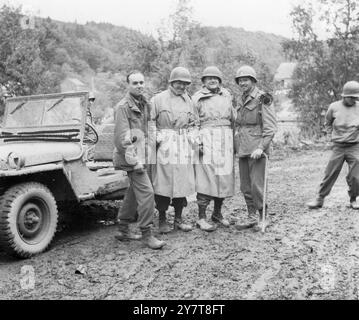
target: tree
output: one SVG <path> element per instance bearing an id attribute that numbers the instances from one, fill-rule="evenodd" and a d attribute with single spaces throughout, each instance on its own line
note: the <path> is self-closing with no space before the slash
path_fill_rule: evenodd
<path id="1" fill-rule="evenodd" d="M 56 67 L 53 60 L 59 53 L 56 43 L 62 42 L 56 33 L 56 30 L 50 21 L 42 20 L 36 20 L 36 24 L 26 27 L 22 24 L 24 17 L 21 13 L 21 7 L 15 9 L 4 5 L 0 10 L 0 27 L 1 31 L 0 36 L 0 85 L 6 85 L 11 94 L 20 95 L 26 95 L 38 93 L 45 93 L 54 92 L 62 79 L 61 68 Z"/>
<path id="2" fill-rule="evenodd" d="M 344 84 L 349 80 L 358 79 L 359 73 L 359 9 L 358 2 L 354 0 L 320 0 L 317 8 L 302 5 L 294 7 L 291 13 L 293 27 L 296 32 L 296 38 L 285 42 L 283 46 L 288 57 L 298 62 L 294 77 L 294 84 L 290 95 L 299 114 L 299 118 L 302 122 L 303 131 L 310 131 L 312 135 L 318 137 L 322 134 L 323 120 L 323 115 L 329 104 L 339 99 Z M 316 22 L 326 23 L 326 38 L 322 40 L 315 26 Z"/>

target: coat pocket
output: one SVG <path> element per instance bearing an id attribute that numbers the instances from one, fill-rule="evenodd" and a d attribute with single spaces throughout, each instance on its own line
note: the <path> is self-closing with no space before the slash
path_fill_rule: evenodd
<path id="1" fill-rule="evenodd" d="M 262 134 L 262 129 L 258 126 L 254 127 L 248 128 L 248 131 L 247 131 L 250 136 L 255 137 L 262 137 L 263 133 Z"/>

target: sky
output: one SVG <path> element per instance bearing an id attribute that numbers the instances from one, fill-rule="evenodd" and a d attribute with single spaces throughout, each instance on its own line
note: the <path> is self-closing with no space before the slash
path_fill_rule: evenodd
<path id="1" fill-rule="evenodd" d="M 121 26 L 125 26 L 149 34 L 154 34 L 164 21 L 174 10 L 176 1 L 172 0 L 0 0 L 0 5 L 9 4 L 15 6 L 22 5 L 24 13 L 42 17 L 49 17 L 56 20 L 70 22 L 85 23 L 89 21 L 106 22 Z M 291 21 L 289 15 L 291 8 L 300 0 L 191 0 L 193 11 L 193 18 L 204 26 L 225 26 L 240 27 L 250 31 L 263 31 L 288 37 L 292 37 Z"/>

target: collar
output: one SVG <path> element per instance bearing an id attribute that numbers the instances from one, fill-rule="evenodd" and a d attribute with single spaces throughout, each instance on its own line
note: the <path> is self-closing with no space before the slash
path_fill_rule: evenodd
<path id="1" fill-rule="evenodd" d="M 218 95 L 222 95 L 223 93 L 222 87 L 219 87 L 219 90 L 217 92 L 213 92 L 208 89 L 209 88 L 203 87 L 202 88 L 200 91 L 203 96 L 211 95 L 212 96 L 218 94 Z"/>
<path id="2" fill-rule="evenodd" d="M 246 96 L 248 99 L 248 97 L 255 98 L 257 97 L 259 90 L 257 86 L 254 86 L 252 89 Z M 242 96 L 245 97 L 244 93 Z"/>
<path id="3" fill-rule="evenodd" d="M 189 96 L 188 95 L 186 91 L 185 92 L 184 94 L 177 94 L 175 90 L 171 87 L 173 86 L 169 86 L 169 89 L 168 89 L 171 95 L 173 96 L 180 97 L 185 101 L 187 101 L 187 98 L 185 98 Z"/>
<path id="4" fill-rule="evenodd" d="M 138 96 L 140 97 L 136 99 L 135 97 L 128 92 L 125 97 L 130 109 L 135 112 L 142 113 L 142 112 L 139 107 L 139 105 L 141 105 L 146 106 L 147 104 L 146 98 L 143 96 Z"/>
<path id="5" fill-rule="evenodd" d="M 196 94 L 198 101 L 202 99 L 210 98 L 216 95 L 224 95 L 224 92 L 222 87 L 220 87 L 218 92 L 216 93 L 215 93 L 211 91 L 207 88 L 204 85 Z"/>

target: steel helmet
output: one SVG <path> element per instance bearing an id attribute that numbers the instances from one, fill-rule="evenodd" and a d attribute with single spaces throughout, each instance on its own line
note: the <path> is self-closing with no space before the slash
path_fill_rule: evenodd
<path id="1" fill-rule="evenodd" d="M 204 70 L 201 79 L 203 83 L 204 78 L 207 77 L 217 77 L 219 80 L 221 84 L 223 80 L 223 76 L 222 73 L 218 68 L 214 66 L 209 66 L 211 67 L 208 67 Z"/>
<path id="2" fill-rule="evenodd" d="M 185 82 L 190 84 L 192 83 L 191 78 L 190 71 L 189 73 L 188 69 L 181 67 L 176 67 L 178 68 L 174 68 L 171 73 L 169 82 L 171 83 L 176 81 L 180 81 Z"/>
<path id="3" fill-rule="evenodd" d="M 256 72 L 252 67 L 248 66 L 243 66 L 239 68 L 237 72 L 235 80 L 238 85 L 238 79 L 244 77 L 249 77 L 253 79 L 254 79 L 255 82 L 258 82 Z"/>
<path id="4" fill-rule="evenodd" d="M 356 81 L 349 81 L 344 85 L 343 90 L 342 97 L 354 97 L 359 98 L 359 83 Z"/>

